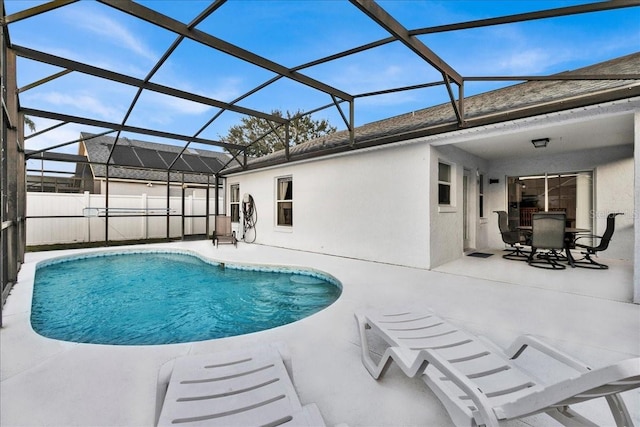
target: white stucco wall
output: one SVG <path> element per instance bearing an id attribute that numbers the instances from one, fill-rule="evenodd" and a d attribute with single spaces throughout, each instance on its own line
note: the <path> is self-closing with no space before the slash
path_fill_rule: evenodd
<path id="1" fill-rule="evenodd" d="M 429 227 L 430 221 L 429 198 L 429 147 L 423 144 L 389 146 L 354 153 L 235 175 L 227 177 L 227 188 L 234 183 L 240 183 L 240 194 L 249 193 L 254 197 L 258 218 L 256 229 L 256 243 L 271 245 L 421 268 L 429 268 Z M 293 228 L 277 227 L 275 217 L 276 179 L 285 176 L 293 176 Z"/>
<path id="2" fill-rule="evenodd" d="M 431 147 L 431 179 L 433 183 L 430 187 L 431 192 L 430 205 L 431 216 L 430 229 L 431 260 L 430 269 L 458 258 L 464 253 L 463 242 L 463 176 L 465 168 L 470 172 L 468 202 L 468 219 L 471 225 L 469 247 L 474 248 L 486 247 L 487 236 L 486 219 L 479 217 L 478 199 L 478 174 L 485 174 L 487 169 L 487 162 L 451 145 Z M 452 165 L 452 203 L 450 207 L 438 205 L 438 166 L 439 160 Z M 489 214 L 488 206 L 485 201 L 484 212 L 484 218 Z M 485 192 L 488 187 L 488 180 L 485 184 Z"/>
<path id="3" fill-rule="evenodd" d="M 227 177 L 227 193 L 231 184 L 240 183 L 240 194 L 249 193 L 254 197 L 258 215 L 256 243 L 421 268 L 433 268 L 463 256 L 463 173 L 469 170 L 468 216 L 471 226 L 468 248 L 478 250 L 504 247 L 498 228 L 496 210 L 506 210 L 506 177 L 592 170 L 595 184 L 593 214 L 595 218 L 593 233 L 603 234 L 606 224 L 606 215 L 611 212 L 624 212 L 616 221 L 616 232 L 605 257 L 628 260 L 634 259 L 635 233 L 633 226 L 638 188 L 634 192 L 635 164 L 632 140 L 626 145 L 572 152 L 565 154 L 531 156 L 489 161 L 441 141 L 432 146 L 426 141 L 391 145 L 237 174 Z M 293 177 L 293 228 L 277 227 L 275 223 L 277 177 Z M 452 165 L 452 206 L 438 206 L 438 163 L 440 159 Z M 484 214 L 481 218 L 478 211 L 478 174 L 484 174 Z M 499 179 L 499 184 L 489 184 L 489 179 Z"/>
<path id="4" fill-rule="evenodd" d="M 606 215 L 611 212 L 623 212 L 624 216 L 617 216 L 615 233 L 606 254 L 602 254 L 605 258 L 632 260 L 634 251 L 634 169 L 633 144 L 614 147 L 580 151 L 562 155 L 532 157 L 524 159 L 513 159 L 491 162 L 489 169 L 490 178 L 498 178 L 501 182 L 488 186 L 486 193 L 492 210 L 506 210 L 506 177 L 511 176 L 582 171 L 593 171 L 595 184 L 594 205 L 594 233 L 599 235 L 603 233 L 606 227 Z M 498 231 L 497 215 L 493 214 L 489 219 L 489 230 L 495 230 L 489 234 L 488 246 L 496 248 L 504 246 Z"/>

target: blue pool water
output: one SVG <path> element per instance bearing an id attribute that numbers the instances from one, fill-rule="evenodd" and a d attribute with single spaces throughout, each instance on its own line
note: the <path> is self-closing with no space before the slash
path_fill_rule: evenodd
<path id="1" fill-rule="evenodd" d="M 164 344 L 197 341 L 239 335 L 268 329 L 290 323 L 315 313 L 333 303 L 340 296 L 341 288 L 335 280 L 312 271 L 280 269 L 259 272 L 246 267 L 212 264 L 192 255 L 177 253 L 122 253 L 57 261 L 38 266 L 35 279 L 31 319 L 34 330 L 44 336 L 61 340 L 85 343 L 137 345 Z"/>

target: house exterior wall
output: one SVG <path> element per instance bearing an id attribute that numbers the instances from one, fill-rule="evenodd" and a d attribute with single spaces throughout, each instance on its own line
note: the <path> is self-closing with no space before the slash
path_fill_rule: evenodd
<path id="1" fill-rule="evenodd" d="M 389 146 L 294 164 L 231 175 L 227 177 L 227 192 L 230 185 L 239 184 L 241 197 L 247 192 L 253 196 L 258 218 L 256 226 L 256 243 L 421 268 L 429 268 L 430 250 L 429 237 L 430 211 L 430 150 L 423 144 Z M 293 227 L 276 227 L 276 178 L 289 176 L 293 178 Z"/>
<path id="2" fill-rule="evenodd" d="M 254 199 L 258 216 L 256 243 L 429 269 L 461 257 L 465 250 L 495 249 L 504 247 L 498 228 L 496 210 L 506 210 L 506 177 L 585 171 L 592 171 L 594 182 L 593 217 L 595 234 L 602 234 L 606 227 L 606 215 L 611 212 L 624 212 L 623 216 L 617 217 L 614 237 L 606 253 L 607 258 L 633 260 L 637 234 L 633 228 L 638 187 L 634 186 L 635 176 L 634 141 L 624 145 L 560 154 L 488 161 L 445 142 L 433 143 L 426 139 L 333 156 L 230 175 L 227 180 L 227 193 L 231 184 L 240 184 L 240 195 L 250 193 Z M 293 227 L 276 227 L 276 183 L 278 177 L 293 177 Z M 452 165 L 452 203 L 448 206 L 438 206 L 438 164 L 439 160 Z M 467 215 L 469 224 L 469 243 L 465 249 L 463 242 L 463 177 L 466 169 L 469 178 Z M 484 175 L 484 189 L 483 216 L 479 212 L 479 176 Z M 489 184 L 489 179 L 499 179 L 499 184 Z"/>
<path id="3" fill-rule="evenodd" d="M 594 219 L 594 234 L 601 235 L 606 227 L 606 215 L 611 212 L 621 212 L 625 215 L 616 217 L 616 229 L 609 247 L 606 252 L 606 258 L 632 260 L 634 252 L 634 168 L 633 145 L 631 140 L 629 145 L 579 151 L 566 154 L 523 159 L 510 159 L 491 162 L 489 172 L 490 177 L 500 179 L 499 184 L 489 185 L 485 193 L 492 211 L 506 209 L 507 200 L 506 176 L 517 176 L 580 171 L 593 171 L 594 183 L 594 206 L 592 214 Z M 498 231 L 497 215 L 491 214 L 488 223 L 488 247 L 496 248 L 505 246 Z"/>
<path id="4" fill-rule="evenodd" d="M 488 166 L 487 162 L 452 145 L 442 146 L 431 146 L 430 178 L 432 183 L 429 188 L 431 192 L 430 203 L 431 220 L 430 224 L 430 241 L 431 251 L 430 268 L 434 268 L 440 265 L 458 258 L 464 253 L 463 240 L 464 217 L 463 200 L 463 178 L 465 169 L 469 171 L 468 196 L 469 248 L 481 248 L 486 247 L 487 237 L 486 216 L 489 211 L 485 201 L 484 216 L 480 219 L 479 210 L 479 175 L 485 174 Z M 440 161 L 452 165 L 452 201 L 451 206 L 440 206 L 438 202 L 438 165 Z M 485 188 L 489 185 L 485 181 Z"/>

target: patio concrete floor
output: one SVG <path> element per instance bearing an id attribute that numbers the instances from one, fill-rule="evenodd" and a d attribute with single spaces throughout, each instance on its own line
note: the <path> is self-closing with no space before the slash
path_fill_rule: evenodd
<path id="1" fill-rule="evenodd" d="M 354 311 L 392 307 L 430 307 L 444 317 L 505 347 L 519 334 L 533 334 L 596 367 L 640 355 L 640 305 L 630 303 L 632 290 L 632 268 L 629 263 L 609 261 L 610 269 L 605 271 L 574 269 L 546 271 L 529 267 L 526 263 L 504 260 L 497 249 L 490 258 L 465 257 L 431 271 L 240 243 L 237 249 L 227 244 L 215 249 L 208 240 L 144 246 L 188 249 L 219 261 L 303 266 L 325 271 L 343 282 L 343 293 L 337 302 L 319 313 L 292 324 L 253 334 L 193 343 L 151 346 L 114 346 L 71 343 L 44 338 L 31 329 L 29 318 L 35 265 L 42 260 L 79 251 L 67 251 L 28 253 L 16 284 L 4 306 L 4 326 L 0 331 L 1 353 L 0 426 L 151 426 L 154 422 L 156 379 L 159 367 L 176 356 L 220 351 L 276 341 L 286 342 L 292 354 L 295 384 L 303 403 L 316 402 L 328 426 L 344 422 L 350 426 L 444 426 L 452 424 L 445 410 L 423 382 L 405 377 L 394 365 L 380 381 L 373 380 L 361 365 L 357 331 L 353 316 Z M 582 403 L 576 407 L 601 425 L 613 424 L 605 401 Z M 640 390 L 622 394 L 636 423 L 640 426 Z M 507 425 L 557 425 L 549 416 L 536 415 Z"/>

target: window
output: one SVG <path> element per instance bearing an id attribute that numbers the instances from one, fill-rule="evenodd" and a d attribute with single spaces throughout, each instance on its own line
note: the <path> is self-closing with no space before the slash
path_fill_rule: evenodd
<path id="1" fill-rule="evenodd" d="M 231 222 L 240 222 L 240 195 L 239 184 L 232 184 L 230 187 L 230 202 Z"/>
<path id="2" fill-rule="evenodd" d="M 278 178 L 277 183 L 277 198 L 276 202 L 277 206 L 277 226 L 293 226 L 293 183 L 291 177 L 286 177 L 284 178 Z"/>
<path id="3" fill-rule="evenodd" d="M 482 218 L 484 217 L 484 175 L 480 173 L 479 178 L 479 185 L 478 189 L 479 195 L 479 200 L 478 207 L 479 217 Z"/>
<path id="4" fill-rule="evenodd" d="M 439 205 L 451 205 L 451 165 L 445 163 L 439 162 L 438 167 L 438 201 Z"/>
<path id="5" fill-rule="evenodd" d="M 592 229 L 593 191 L 593 174 L 590 170 L 558 174 L 547 173 L 534 176 L 516 176 L 508 177 L 508 183 L 509 219 L 513 226 L 530 226 L 532 222 L 532 215 L 537 212 L 552 211 L 566 212 L 567 218 L 567 227 Z"/>

